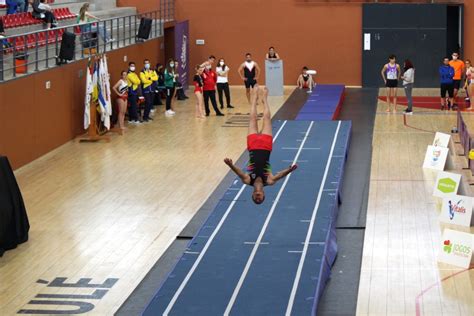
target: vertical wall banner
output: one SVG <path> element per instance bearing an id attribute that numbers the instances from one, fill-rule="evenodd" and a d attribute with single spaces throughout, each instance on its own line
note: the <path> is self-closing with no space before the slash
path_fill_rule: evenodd
<path id="1" fill-rule="evenodd" d="M 185 91 L 188 87 L 189 72 L 190 68 L 189 61 L 189 21 L 184 21 L 175 23 L 175 57 L 179 63 L 178 70 L 180 81 L 183 85 Z"/>
<path id="2" fill-rule="evenodd" d="M 463 268 L 468 268 L 472 262 L 473 256 L 473 241 L 474 235 L 467 233 L 451 230 L 446 228 L 444 231 L 443 237 L 440 241 L 439 246 L 439 252 L 438 261 L 449 264 L 457 266 Z"/>

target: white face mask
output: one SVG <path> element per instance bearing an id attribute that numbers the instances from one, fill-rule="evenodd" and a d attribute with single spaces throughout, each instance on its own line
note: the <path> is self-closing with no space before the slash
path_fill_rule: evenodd
<path id="1" fill-rule="evenodd" d="M 457 60 L 458 58 L 458 56 L 452 56 L 453 60 Z"/>
<path id="2" fill-rule="evenodd" d="M 222 65 L 223 67 L 224 63 L 222 60 L 219 64 L 220 64 L 221 67 Z"/>
<path id="3" fill-rule="evenodd" d="M 146 63 L 144 66 L 145 66 L 145 69 L 150 69 L 150 64 Z"/>
<path id="4" fill-rule="evenodd" d="M 136 68 L 134 67 L 136 66 L 132 66 L 128 69 L 130 69 L 130 71 L 134 72 Z"/>
<path id="5" fill-rule="evenodd" d="M 176 65 L 174 63 L 170 63 L 170 67 L 174 67 Z"/>
<path id="6" fill-rule="evenodd" d="M 206 67 L 209 71 L 212 67 L 211 65 L 207 65 Z"/>

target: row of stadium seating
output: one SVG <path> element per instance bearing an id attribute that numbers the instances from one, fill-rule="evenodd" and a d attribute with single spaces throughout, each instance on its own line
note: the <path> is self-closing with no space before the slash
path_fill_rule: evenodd
<path id="1" fill-rule="evenodd" d="M 8 15 L 1 17 L 5 29 L 13 28 L 43 23 L 42 20 L 34 18 L 30 12 L 23 13 L 19 13 Z M 70 19 L 78 17 L 77 15 L 71 12 L 70 12 L 69 8 L 59 8 L 52 11 L 58 21 Z"/>

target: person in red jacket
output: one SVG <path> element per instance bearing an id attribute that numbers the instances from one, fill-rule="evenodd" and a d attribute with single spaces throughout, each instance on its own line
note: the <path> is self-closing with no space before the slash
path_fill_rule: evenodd
<path id="1" fill-rule="evenodd" d="M 210 112 L 209 103 L 209 99 L 210 99 L 214 110 L 217 116 L 224 116 L 224 114 L 220 112 L 217 106 L 216 97 L 216 90 L 217 74 L 212 70 L 212 66 L 209 64 L 207 64 L 202 74 L 203 84 L 203 91 L 204 101 L 206 116 L 209 116 Z"/>

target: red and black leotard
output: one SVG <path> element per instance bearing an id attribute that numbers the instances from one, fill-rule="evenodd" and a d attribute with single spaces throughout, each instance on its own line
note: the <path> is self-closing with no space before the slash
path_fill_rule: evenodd
<path id="1" fill-rule="evenodd" d="M 196 74 L 193 79 L 195 88 L 194 93 L 199 92 L 203 93 L 203 81 L 202 77 Z"/>

